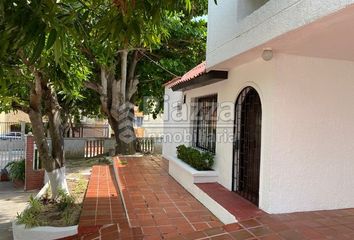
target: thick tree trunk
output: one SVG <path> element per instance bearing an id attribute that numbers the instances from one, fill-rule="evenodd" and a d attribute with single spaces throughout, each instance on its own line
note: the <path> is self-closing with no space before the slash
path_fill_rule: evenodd
<path id="1" fill-rule="evenodd" d="M 31 123 L 34 137 L 42 164 L 49 178 L 52 192 L 52 197 L 55 198 L 58 192 L 58 189 L 62 189 L 63 191 L 68 193 L 68 189 L 65 176 L 64 157 L 64 146 L 63 135 L 60 116 L 60 108 L 54 91 L 51 89 L 43 75 L 24 55 L 23 51 L 20 51 L 19 54 L 23 62 L 34 75 L 35 80 L 31 87 L 30 92 L 29 107 L 27 110 Z M 43 119 L 42 105 L 43 99 L 45 104 L 46 112 L 49 122 L 49 129 L 52 140 L 52 149 L 50 150 L 46 136 L 46 130 L 44 126 Z"/>
<path id="2" fill-rule="evenodd" d="M 68 189 L 65 176 L 65 168 L 63 164 L 56 158 L 53 156 L 61 156 L 63 151 L 62 145 L 58 148 L 59 143 L 56 139 L 52 139 L 52 150 L 50 151 L 49 145 L 45 135 L 45 130 L 43 122 L 43 117 L 41 112 L 31 108 L 28 113 L 32 126 L 33 135 L 36 143 L 40 158 L 42 162 L 44 168 L 49 178 L 52 191 L 52 197 L 56 198 L 59 189 L 61 189 L 68 194 Z M 49 125 L 51 125 L 51 120 L 49 120 Z"/>
<path id="3" fill-rule="evenodd" d="M 130 103 L 126 103 L 121 105 L 118 110 L 119 119 L 118 120 L 118 129 L 117 150 L 116 148 L 117 153 L 127 155 L 131 155 L 136 153 L 136 137 L 133 125 L 134 115 L 134 107 L 135 106 Z"/>
<path id="4" fill-rule="evenodd" d="M 31 108 L 28 113 L 32 125 L 32 129 L 35 142 L 36 143 L 40 158 L 42 162 L 42 165 L 46 171 L 51 171 L 55 169 L 57 167 L 55 162 L 51 160 L 49 146 L 47 140 L 45 136 L 45 130 L 44 125 L 42 120 L 42 116 L 41 112 L 39 112 Z"/>
<path id="5" fill-rule="evenodd" d="M 106 114 L 110 125 L 115 134 L 116 144 L 116 154 L 132 155 L 136 153 L 136 138 L 133 125 L 134 117 L 134 105 L 130 101 L 137 90 L 138 79 L 135 75 L 136 66 L 139 59 L 138 55 L 138 51 L 134 51 L 129 58 L 129 50 L 125 49 L 120 51 L 120 78 L 117 80 L 115 75 L 117 66 L 100 66 L 100 76 L 101 83 L 86 82 L 86 87 L 87 87 L 95 91 L 100 95 L 101 107 L 102 112 Z"/>
<path id="6" fill-rule="evenodd" d="M 61 108 L 58 102 L 57 97 L 55 92 L 49 85 L 45 90 L 45 97 L 46 115 L 48 116 L 49 130 L 50 136 L 52 141 L 51 156 L 55 164 L 55 168 L 51 171 L 47 171 L 48 176 L 50 180 L 51 184 L 52 193 L 54 198 L 57 196 L 59 188 L 66 193 L 69 193 L 65 175 L 65 164 L 64 147 L 63 126 L 61 116 Z"/>

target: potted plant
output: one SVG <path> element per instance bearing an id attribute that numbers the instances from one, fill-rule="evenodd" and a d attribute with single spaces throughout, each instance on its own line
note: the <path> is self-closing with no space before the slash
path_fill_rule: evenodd
<path id="1" fill-rule="evenodd" d="M 13 161 L 7 164 L 5 168 L 7 168 L 9 172 L 9 176 L 11 180 L 12 180 L 16 188 L 17 187 L 22 187 L 24 186 L 25 174 L 25 160 L 21 160 L 19 161 Z"/>
<path id="2" fill-rule="evenodd" d="M 1 169 L 0 174 L 0 181 L 8 181 L 9 180 L 8 177 L 8 173 L 6 169 L 4 168 L 5 169 Z"/>

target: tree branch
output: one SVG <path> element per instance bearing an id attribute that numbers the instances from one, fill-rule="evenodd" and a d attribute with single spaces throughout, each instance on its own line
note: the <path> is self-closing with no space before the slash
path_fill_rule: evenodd
<path id="1" fill-rule="evenodd" d="M 86 47 L 82 46 L 79 47 L 80 50 L 86 58 L 96 64 L 97 64 L 97 61 L 95 56 L 92 52 L 91 50 Z"/>
<path id="2" fill-rule="evenodd" d="M 11 103 L 13 109 L 18 110 L 24 112 L 28 114 L 30 112 L 30 108 L 26 106 L 20 104 L 20 103 L 13 101 L 12 104 Z"/>
<path id="3" fill-rule="evenodd" d="M 121 55 L 121 85 L 120 87 L 122 98 L 124 102 L 127 100 L 126 97 L 127 75 L 127 67 L 128 50 L 122 50 Z"/>
<path id="4" fill-rule="evenodd" d="M 85 83 L 84 81 L 84 85 L 85 87 L 95 91 L 96 92 L 101 95 L 103 94 L 103 91 L 102 86 L 97 83 L 92 82 L 88 81 L 86 81 Z"/>
<path id="5" fill-rule="evenodd" d="M 35 89 L 34 87 L 35 94 L 41 95 L 42 93 L 42 78 L 43 76 L 41 72 L 30 62 L 28 58 L 26 58 L 22 49 L 21 48 L 18 52 L 18 54 L 23 63 L 25 64 L 34 76 L 35 78 Z"/>
<path id="6" fill-rule="evenodd" d="M 128 95 L 127 93 L 128 97 L 128 100 L 131 100 L 132 96 L 135 94 L 138 89 L 139 78 L 137 75 L 136 78 L 134 78 L 131 82 L 131 86 L 130 84 Z"/>
<path id="7" fill-rule="evenodd" d="M 134 51 L 132 61 L 130 65 L 128 76 L 128 81 L 129 81 L 133 80 L 135 75 L 135 71 L 137 64 L 139 60 L 138 53 L 138 51 Z"/>

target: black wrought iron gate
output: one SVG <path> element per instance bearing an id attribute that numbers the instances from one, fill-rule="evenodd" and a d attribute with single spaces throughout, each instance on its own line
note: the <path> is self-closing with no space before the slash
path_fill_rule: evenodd
<path id="1" fill-rule="evenodd" d="M 248 200 L 257 205 L 259 201 L 259 189 L 260 167 L 261 134 L 262 111 L 260 98 L 256 90 L 251 87 L 246 87 L 240 94 L 236 102 L 235 113 L 235 128 L 234 133 L 235 138 L 234 142 L 233 179 L 233 190 Z"/>

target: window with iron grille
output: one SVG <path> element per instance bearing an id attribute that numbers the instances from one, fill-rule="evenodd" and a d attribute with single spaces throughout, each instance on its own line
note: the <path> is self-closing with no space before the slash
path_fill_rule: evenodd
<path id="1" fill-rule="evenodd" d="M 193 137 L 193 146 L 212 153 L 215 153 L 216 139 L 217 110 L 217 95 L 210 95 L 212 96 L 201 97 L 195 100 L 195 108 L 196 118 L 194 122 Z"/>

